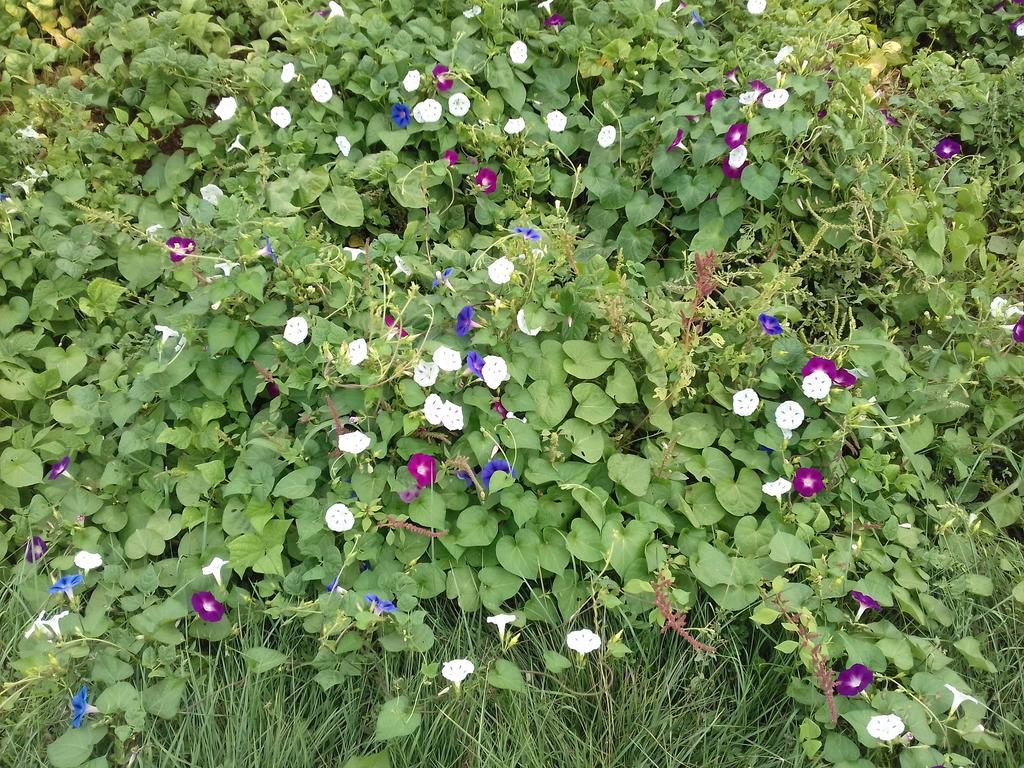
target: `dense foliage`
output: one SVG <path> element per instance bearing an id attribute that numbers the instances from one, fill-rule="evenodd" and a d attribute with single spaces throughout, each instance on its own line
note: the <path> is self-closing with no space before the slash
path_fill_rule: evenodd
<path id="1" fill-rule="evenodd" d="M 1022 273 L 1023 62 L 1011 5 L 986 14 L 965 3 L 901 3 L 873 17 L 837 2 L 695 4 L 620 0 L 570 4 L 299 3 L 103 0 L 86 16 L 74 2 L 0 10 L 6 48 L 0 136 L 3 222 L 0 468 L 0 546 L 31 625 L 4 673 L 17 680 L 7 706 L 29 691 L 63 703 L 82 685 L 73 727 L 54 741 L 47 758 L 58 768 L 140 749 L 147 719 L 178 713 L 183 657 L 230 638 L 240 617 L 257 612 L 301 626 L 320 641 L 314 664 L 326 689 L 383 651 L 431 654 L 430 599 L 449 598 L 465 611 L 516 612 L 520 643 L 534 621 L 596 631 L 601 652 L 628 664 L 629 647 L 614 627 L 666 624 L 698 653 L 712 653 L 718 626 L 736 613 L 777 638 L 779 658 L 794 670 L 789 693 L 808 713 L 798 735 L 808 758 L 836 767 L 968 765 L 1004 748 L 997 708 L 986 698 L 987 638 L 951 635 L 950 600 L 993 593 L 990 575 L 967 572 L 936 541 L 964 547 L 1020 520 L 1022 346 L 1015 340 Z M 375 735 L 386 740 L 414 731 L 430 705 L 414 681 L 384 704 Z M 485 681 L 513 691 L 526 685 L 517 666 L 499 659 Z M 278 648 L 247 648 L 254 669 L 272 668 L 287 658 Z M 572 664 L 561 648 L 544 654 L 552 675 Z M 843 693 L 862 668 L 874 678 L 863 692 Z M 443 676 L 478 680 L 456 664 Z M 709 626 L 684 621 L 695 608 Z"/>

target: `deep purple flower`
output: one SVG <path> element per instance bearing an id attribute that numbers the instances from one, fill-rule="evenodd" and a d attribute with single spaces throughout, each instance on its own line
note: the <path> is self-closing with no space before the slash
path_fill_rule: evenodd
<path id="1" fill-rule="evenodd" d="M 472 305 L 466 305 L 460 311 L 457 317 L 457 323 L 456 327 L 457 335 L 461 337 L 467 336 L 474 327 L 480 327 L 473 321 L 474 311 Z"/>
<path id="2" fill-rule="evenodd" d="M 484 363 L 483 358 L 474 350 L 470 350 L 466 356 L 467 369 L 482 379 L 482 370 Z"/>
<path id="3" fill-rule="evenodd" d="M 411 112 L 409 107 L 403 103 L 397 103 L 391 107 L 391 117 L 393 121 L 398 128 L 405 128 L 409 125 L 411 118 Z"/>
<path id="4" fill-rule="evenodd" d="M 170 251 L 170 260 L 175 263 L 182 261 L 187 256 L 193 253 L 196 248 L 196 243 L 192 239 L 179 236 L 173 236 L 166 241 L 166 245 Z"/>
<path id="5" fill-rule="evenodd" d="M 472 479 L 468 473 L 462 470 L 460 470 L 455 473 L 456 477 L 464 481 L 466 485 L 467 489 L 472 489 L 474 485 Z"/>
<path id="6" fill-rule="evenodd" d="M 859 621 L 861 617 L 866 610 L 880 611 L 882 607 L 874 598 L 864 593 L 857 591 L 851 591 L 850 596 L 854 598 L 859 604 L 859 608 L 855 620 Z"/>
<path id="7" fill-rule="evenodd" d="M 550 27 L 560 27 L 566 23 L 566 19 L 559 14 L 553 14 L 544 21 L 544 25 Z"/>
<path id="8" fill-rule="evenodd" d="M 705 111 L 710 112 L 715 103 L 725 98 L 725 93 L 720 89 L 716 89 L 706 94 L 705 99 Z"/>
<path id="9" fill-rule="evenodd" d="M 1024 316 L 1022 316 L 1015 324 L 1012 331 L 1012 337 L 1015 342 L 1020 343 L 1024 343 Z"/>
<path id="10" fill-rule="evenodd" d="M 456 151 L 449 149 L 444 152 L 444 156 L 446 160 L 448 160 L 450 166 L 453 166 L 457 164 L 459 160 L 459 155 Z"/>
<path id="11" fill-rule="evenodd" d="M 1020 37 L 1024 35 L 1024 16 L 1022 16 L 1011 22 L 1010 22 L 1009 26 L 1011 33 Z M 1019 4 L 1015 0 L 1014 0 L 1015 4 Z"/>
<path id="12" fill-rule="evenodd" d="M 539 242 L 542 238 L 541 233 L 535 229 L 528 227 L 516 227 L 513 229 L 513 233 L 522 235 L 524 239 Z"/>
<path id="13" fill-rule="evenodd" d="M 455 82 L 442 76 L 449 72 L 449 68 L 443 65 L 439 64 L 433 68 L 432 73 L 435 79 L 436 86 L 438 91 L 443 92 L 450 90 Z"/>
<path id="14" fill-rule="evenodd" d="M 885 118 L 887 125 L 892 126 L 899 126 L 900 124 L 898 120 L 892 116 L 889 110 L 885 108 L 881 108 L 879 111 Z"/>
<path id="15" fill-rule="evenodd" d="M 824 490 L 825 486 L 822 473 L 819 469 L 802 467 L 796 470 L 793 481 L 793 486 L 802 497 L 809 498 Z"/>
<path id="16" fill-rule="evenodd" d="M 827 115 L 827 109 L 823 108 L 817 112 L 817 115 L 818 119 L 824 119 Z"/>
<path id="17" fill-rule="evenodd" d="M 215 598 L 211 592 L 206 591 L 194 593 L 191 599 L 192 606 L 200 618 L 204 621 L 214 623 L 220 621 L 225 612 L 225 606 Z"/>
<path id="18" fill-rule="evenodd" d="M 508 418 L 508 412 L 501 402 L 500 398 L 496 398 L 492 404 L 492 408 L 501 416 L 503 420 Z"/>
<path id="19" fill-rule="evenodd" d="M 271 400 L 276 398 L 280 396 L 280 391 L 279 387 L 275 381 L 269 381 L 265 389 Z"/>
<path id="20" fill-rule="evenodd" d="M 485 194 L 491 194 L 497 190 L 497 173 L 492 169 L 483 166 L 475 175 L 475 182 Z"/>
<path id="21" fill-rule="evenodd" d="M 397 609 L 395 604 L 390 601 L 381 598 L 374 594 L 366 594 L 365 599 L 369 604 L 372 611 L 376 614 L 380 615 L 386 613 L 394 613 Z"/>
<path id="22" fill-rule="evenodd" d="M 400 338 L 407 337 L 409 334 L 396 319 L 389 315 L 386 315 L 384 321 L 386 326 L 397 332 Z"/>
<path id="23" fill-rule="evenodd" d="M 454 267 L 448 267 L 436 274 L 433 283 L 433 287 L 438 287 L 442 283 L 447 283 L 454 273 Z"/>
<path id="24" fill-rule="evenodd" d="M 413 487 L 408 489 L 403 490 L 398 493 L 400 500 L 408 504 L 416 500 L 420 494 L 420 489 L 417 487 Z"/>
<path id="25" fill-rule="evenodd" d="M 812 373 L 818 371 L 826 372 L 830 379 L 834 380 L 837 372 L 836 364 L 830 359 L 814 356 L 806 363 L 801 372 L 802 376 L 806 377 Z"/>
<path id="26" fill-rule="evenodd" d="M 35 562 L 42 558 L 48 550 L 48 545 L 45 540 L 38 536 L 33 536 L 26 542 L 25 553 L 25 560 L 30 563 Z"/>
<path id="27" fill-rule="evenodd" d="M 722 170 L 725 177 L 732 179 L 736 179 L 740 178 L 744 170 L 750 164 L 744 161 L 743 165 L 738 168 L 733 168 L 729 162 L 729 155 L 723 158 L 722 165 Z"/>
<path id="28" fill-rule="evenodd" d="M 760 325 L 764 333 L 768 335 L 779 335 L 783 333 L 783 329 L 779 320 L 775 317 L 767 314 L 761 313 L 758 317 Z"/>
<path id="29" fill-rule="evenodd" d="M 755 92 L 756 96 L 755 102 L 761 99 L 762 96 L 772 91 L 765 83 L 759 80 L 754 80 L 749 83 L 751 89 Z"/>
<path id="30" fill-rule="evenodd" d="M 933 150 L 936 156 L 943 160 L 947 160 L 951 158 L 955 155 L 961 153 L 961 145 L 957 140 L 952 137 L 947 137 L 938 142 Z"/>
<path id="31" fill-rule="evenodd" d="M 730 149 L 734 149 L 742 145 L 746 141 L 748 134 L 748 125 L 744 123 L 736 123 L 731 126 L 725 135 L 725 142 Z"/>
<path id="32" fill-rule="evenodd" d="M 675 139 L 668 146 L 666 151 L 670 152 L 673 149 L 681 146 L 682 141 L 684 133 L 683 129 L 678 129 Z"/>
<path id="33" fill-rule="evenodd" d="M 499 459 L 495 459 L 488 462 L 481 470 L 479 477 L 485 489 L 489 491 L 489 483 L 495 472 L 504 472 L 514 478 L 518 475 L 506 460 Z"/>
<path id="34" fill-rule="evenodd" d="M 70 456 L 64 456 L 60 461 L 53 465 L 51 467 L 48 473 L 48 479 L 53 480 L 57 479 L 60 476 L 67 470 L 71 462 Z"/>
<path id="35" fill-rule="evenodd" d="M 838 674 L 836 686 L 836 692 L 843 696 L 850 697 L 855 696 L 865 690 L 873 682 L 874 675 L 871 669 L 864 665 L 857 663 Z"/>
<path id="36" fill-rule="evenodd" d="M 739 67 L 734 67 L 733 69 L 726 73 L 725 77 L 734 84 L 738 84 L 737 76 L 739 72 Z"/>
<path id="37" fill-rule="evenodd" d="M 407 465 L 407 469 L 416 481 L 418 488 L 422 489 L 429 486 L 435 482 L 437 474 L 437 462 L 436 458 L 430 455 L 421 453 L 415 453 L 410 458 Z"/>
<path id="38" fill-rule="evenodd" d="M 856 385 L 857 381 L 856 375 L 848 369 L 838 369 L 832 379 L 833 383 L 838 386 L 847 389 L 849 389 Z"/>

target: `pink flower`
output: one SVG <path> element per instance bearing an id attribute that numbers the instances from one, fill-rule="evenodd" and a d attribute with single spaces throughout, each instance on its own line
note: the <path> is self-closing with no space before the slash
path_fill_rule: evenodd
<path id="1" fill-rule="evenodd" d="M 683 129 L 678 129 L 675 139 L 671 142 L 666 151 L 670 151 L 675 148 L 679 147 L 681 145 L 684 133 Z"/>
<path id="2" fill-rule="evenodd" d="M 710 112 L 715 103 L 725 98 L 725 93 L 720 89 L 716 89 L 706 94 L 705 99 L 705 108 L 706 112 Z"/>
<path id="3" fill-rule="evenodd" d="M 793 481 L 793 486 L 802 497 L 809 498 L 824 490 L 825 488 L 822 472 L 815 468 L 802 468 L 797 469 Z"/>
<path id="4" fill-rule="evenodd" d="M 420 453 L 415 453 L 410 458 L 407 465 L 407 469 L 416 481 L 417 485 L 420 489 L 427 487 L 435 482 L 437 473 L 437 460 L 431 455 Z"/>
<path id="5" fill-rule="evenodd" d="M 444 152 L 444 156 L 448 161 L 450 166 L 453 166 L 457 164 L 459 160 L 459 155 L 456 151 L 449 149 Z"/>
<path id="6" fill-rule="evenodd" d="M 409 335 L 407 331 L 391 315 L 386 315 L 384 321 L 386 326 L 403 338 Z"/>
<path id="7" fill-rule="evenodd" d="M 853 372 L 847 369 L 838 369 L 835 375 L 832 377 L 833 383 L 842 388 L 849 389 L 855 386 L 857 382 L 857 377 Z"/>
<path id="8" fill-rule="evenodd" d="M 803 377 L 805 377 L 816 371 L 821 371 L 825 373 L 834 381 L 837 373 L 837 367 L 833 360 L 815 356 L 806 363 L 801 372 Z"/>
<path id="9" fill-rule="evenodd" d="M 202 620 L 211 623 L 220 621 L 225 612 L 225 606 L 215 598 L 211 592 L 206 591 L 194 593 L 191 599 L 192 606 Z"/>
<path id="10" fill-rule="evenodd" d="M 744 123 L 736 123 L 731 126 L 725 135 L 725 141 L 729 149 L 734 149 L 745 143 L 748 135 L 748 125 Z"/>
<path id="11" fill-rule="evenodd" d="M 443 65 L 439 64 L 433 68 L 432 73 L 435 79 L 436 86 L 438 91 L 443 92 L 450 90 L 454 84 L 453 80 L 442 77 L 445 74 L 449 72 L 449 68 Z"/>
<path id="12" fill-rule="evenodd" d="M 750 164 L 745 162 L 744 164 L 738 168 L 733 168 L 729 163 L 729 157 L 728 155 L 723 159 L 722 168 L 723 173 L 727 178 L 736 179 L 740 178 L 744 169 Z"/>
<path id="13" fill-rule="evenodd" d="M 492 169 L 485 167 L 479 170 L 475 176 L 476 183 L 484 193 L 491 194 L 497 190 L 497 173 Z"/>
<path id="14" fill-rule="evenodd" d="M 500 397 L 499 399 L 494 400 L 492 404 L 493 409 L 504 419 L 508 419 L 508 412 L 501 402 Z"/>
<path id="15" fill-rule="evenodd" d="M 187 256 L 192 254 L 196 248 L 196 243 L 192 239 L 179 236 L 173 236 L 166 241 L 166 245 L 170 251 L 170 260 L 175 263 L 182 261 Z"/>

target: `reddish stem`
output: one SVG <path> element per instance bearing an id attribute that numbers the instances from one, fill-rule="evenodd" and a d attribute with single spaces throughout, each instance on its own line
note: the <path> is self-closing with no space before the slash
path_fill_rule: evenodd
<path id="1" fill-rule="evenodd" d="M 407 521 L 401 521 L 394 517 L 389 515 L 384 522 L 378 523 L 378 528 L 402 529 L 420 535 L 430 538 L 438 538 L 448 534 L 448 530 L 434 531 L 424 527 L 419 526 Z"/>
<path id="2" fill-rule="evenodd" d="M 673 587 L 673 580 L 667 575 L 662 574 L 653 584 L 655 606 L 664 618 L 665 622 L 661 630 L 662 634 L 671 629 L 690 644 L 695 650 L 710 653 L 716 653 L 716 649 L 694 638 L 686 628 L 687 614 L 675 611 L 671 606 L 669 590 Z"/>

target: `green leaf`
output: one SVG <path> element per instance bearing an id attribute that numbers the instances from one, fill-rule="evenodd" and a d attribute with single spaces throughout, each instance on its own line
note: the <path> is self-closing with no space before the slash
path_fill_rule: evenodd
<path id="1" fill-rule="evenodd" d="M 642 190 L 635 193 L 625 207 L 627 219 L 634 226 L 638 227 L 652 220 L 662 209 L 664 205 L 664 199 L 658 195 L 649 195 Z"/>
<path id="2" fill-rule="evenodd" d="M 638 394 L 634 379 L 625 365 L 617 361 L 614 366 L 613 372 L 606 384 L 605 392 L 620 404 L 632 404 L 638 402 Z"/>
<path id="3" fill-rule="evenodd" d="M 309 497 L 315 489 L 315 482 L 321 471 L 319 467 L 305 467 L 290 472 L 279 480 L 273 489 L 273 496 L 295 500 Z"/>
<path id="4" fill-rule="evenodd" d="M 611 366 L 613 361 L 605 358 L 601 355 L 597 343 L 585 341 L 568 341 L 563 344 L 563 349 L 567 357 L 563 364 L 565 371 L 576 378 L 581 379 L 594 379 L 601 375 Z"/>
<path id="5" fill-rule="evenodd" d="M 623 487 L 633 495 L 642 497 L 646 494 L 651 480 L 651 466 L 649 460 L 640 456 L 623 454 L 615 454 L 609 458 L 607 465 L 609 478 Z"/>
<path id="6" fill-rule="evenodd" d="M 410 735 L 419 728 L 421 721 L 421 715 L 414 710 L 406 696 L 399 696 L 386 702 L 379 712 L 376 725 L 375 738 L 379 741 L 386 741 Z"/>
<path id="7" fill-rule="evenodd" d="M 602 424 L 614 415 L 617 409 L 613 400 L 598 386 L 589 382 L 576 385 L 572 391 L 573 396 L 578 404 L 574 413 L 575 416 L 593 425 Z"/>
<path id="8" fill-rule="evenodd" d="M 243 650 L 242 654 L 246 660 L 251 671 L 258 673 L 268 671 L 284 664 L 287 660 L 287 655 L 277 650 L 265 647 L 250 647 Z"/>
<path id="9" fill-rule="evenodd" d="M 720 430 L 717 420 L 713 415 L 695 412 L 682 415 L 673 422 L 673 433 L 680 445 L 688 448 L 703 449 L 713 444 L 718 437 Z"/>
<path id="10" fill-rule="evenodd" d="M 359 227 L 364 221 L 364 211 L 362 199 L 355 189 L 349 186 L 335 186 L 320 196 L 319 201 L 324 213 L 334 222 L 342 226 L 352 228 Z"/>
<path id="11" fill-rule="evenodd" d="M 8 447 L 0 455 L 0 480 L 15 488 L 25 487 L 41 482 L 43 474 L 43 466 L 39 457 L 31 450 Z"/>
<path id="12" fill-rule="evenodd" d="M 740 180 L 743 188 L 753 197 L 760 201 L 764 201 L 771 197 L 775 191 L 781 179 L 781 170 L 770 162 L 760 166 L 754 165 L 749 166 L 744 170 Z"/>
<path id="13" fill-rule="evenodd" d="M 391 768 L 391 762 L 387 753 L 383 751 L 369 755 L 351 757 L 341 768 Z"/>
<path id="14" fill-rule="evenodd" d="M 981 650 L 980 643 L 975 637 L 968 636 L 956 641 L 953 645 L 959 651 L 971 667 L 987 672 L 991 674 L 996 672 L 996 666 L 984 656 Z"/>
<path id="15" fill-rule="evenodd" d="M 91 757 L 94 744 L 92 729 L 88 727 L 84 727 L 67 731 L 47 746 L 47 757 L 52 768 L 79 768 Z"/>
<path id="16" fill-rule="evenodd" d="M 932 249 L 940 256 L 944 255 L 946 242 L 946 224 L 942 217 L 937 215 L 930 220 L 927 226 L 927 240 Z"/>
<path id="17" fill-rule="evenodd" d="M 721 505 L 729 514 L 739 517 L 752 514 L 760 507 L 763 494 L 760 479 L 756 473 L 747 468 L 743 468 L 736 479 L 722 478 L 715 483 L 715 495 Z"/>
<path id="18" fill-rule="evenodd" d="M 572 662 L 565 655 L 553 650 L 548 649 L 543 651 L 543 658 L 546 669 L 554 674 L 559 674 L 572 666 Z"/>
<path id="19" fill-rule="evenodd" d="M 181 699 L 186 688 L 185 680 L 177 677 L 169 677 L 161 680 L 155 684 L 146 688 L 142 701 L 147 711 L 154 716 L 169 720 L 173 719 L 178 713 Z"/>
<path id="20" fill-rule="evenodd" d="M 497 659 L 487 675 L 487 683 L 496 688 L 526 693 L 527 688 L 522 673 L 517 665 L 506 659 Z"/>
<path id="21" fill-rule="evenodd" d="M 552 382 L 542 379 L 534 381 L 527 389 L 533 399 L 534 411 L 543 425 L 549 428 L 554 428 L 562 422 L 572 405 L 573 400 L 569 390 L 565 384 L 560 382 Z"/>
<path id="22" fill-rule="evenodd" d="M 777 531 L 771 539 L 769 557 L 776 562 L 787 564 L 798 562 L 803 563 L 810 563 L 812 559 L 812 553 L 810 547 L 794 535 L 784 531 Z"/>

